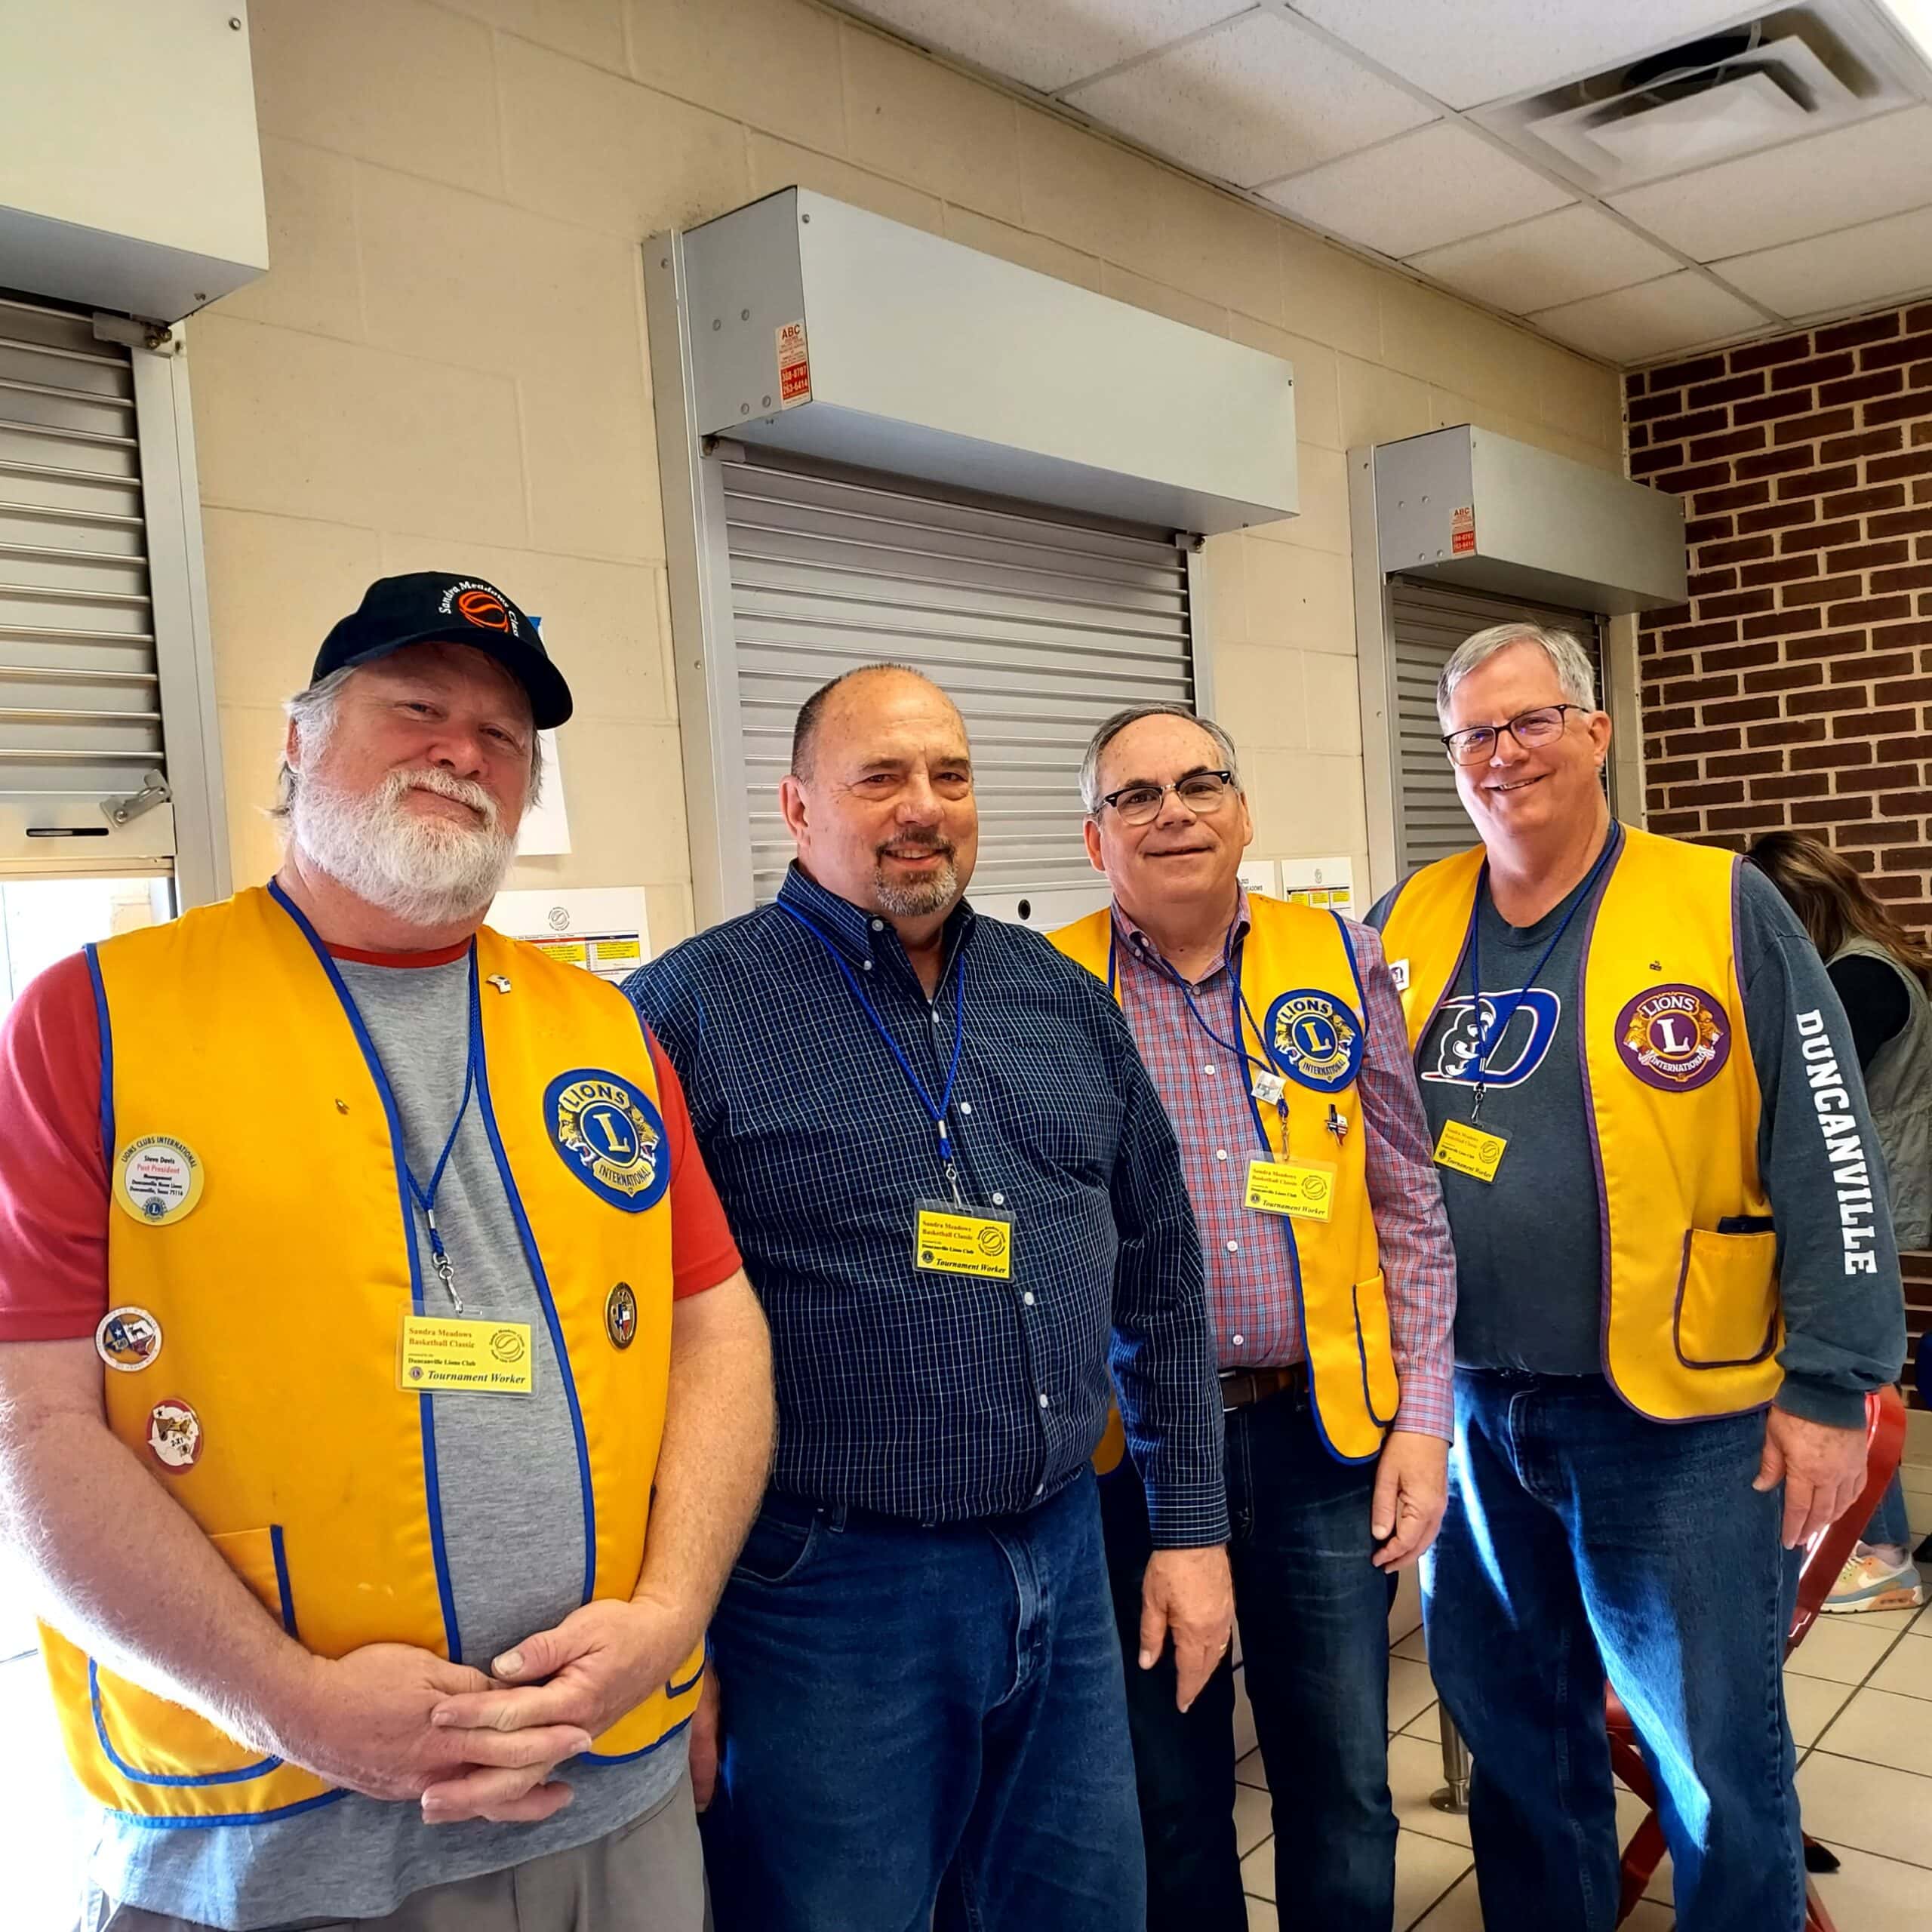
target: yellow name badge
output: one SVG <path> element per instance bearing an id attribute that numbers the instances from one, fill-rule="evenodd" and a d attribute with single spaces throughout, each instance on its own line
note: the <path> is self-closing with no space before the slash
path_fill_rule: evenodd
<path id="1" fill-rule="evenodd" d="M 1004 1280 L 1012 1278 L 1013 1217 L 987 1209 L 969 1209 L 943 1202 L 920 1201 L 917 1205 L 914 1257 L 916 1269 Z"/>
<path id="2" fill-rule="evenodd" d="M 398 1360 L 398 1386 L 408 1393 L 466 1392 L 500 1395 L 528 1395 L 534 1390 L 531 1324 L 405 1313 L 401 1322 Z"/>
<path id="3" fill-rule="evenodd" d="M 1487 1183 L 1493 1182 L 1506 1148 L 1506 1137 L 1482 1130 L 1472 1124 L 1452 1121 L 1445 1122 L 1434 1152 L 1435 1163 Z"/>
<path id="4" fill-rule="evenodd" d="M 1274 1161 L 1256 1158 L 1248 1163 L 1245 1205 L 1251 1210 L 1326 1223 L 1331 1218 L 1337 1170 L 1333 1163 L 1313 1161 Z"/>

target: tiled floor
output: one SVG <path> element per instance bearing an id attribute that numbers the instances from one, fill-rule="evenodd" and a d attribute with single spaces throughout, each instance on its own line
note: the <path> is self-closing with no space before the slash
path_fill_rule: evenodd
<path id="1" fill-rule="evenodd" d="M 1820 1620 L 1786 1666 L 1787 1700 L 1800 1757 L 1798 1786 L 1806 1829 L 1838 1853 L 1843 1869 L 1815 1882 L 1843 1932 L 1924 1932 L 1932 1922 L 1932 1606 L 1924 1609 Z M 1482 1932 L 1466 1819 L 1434 1810 L 1429 1797 L 1444 1784 L 1438 1710 L 1427 1671 L 1416 1580 L 1407 1573 L 1391 1621 L 1390 1783 L 1400 1826 L 1397 1861 L 1397 1932 Z M 1277 1932 L 1273 1850 L 1265 1781 L 1244 1700 L 1237 1716 L 1241 1747 L 1236 1820 L 1251 1932 Z M 1921 1438 L 1903 1475 L 1915 1540 L 1932 1531 L 1932 1451 Z M 1668 1861 L 1628 1924 L 1641 1932 L 1664 1932 L 1671 1924 Z M 1638 1801 L 1620 1793 L 1620 1820 L 1626 1836 L 1641 1821 Z"/>

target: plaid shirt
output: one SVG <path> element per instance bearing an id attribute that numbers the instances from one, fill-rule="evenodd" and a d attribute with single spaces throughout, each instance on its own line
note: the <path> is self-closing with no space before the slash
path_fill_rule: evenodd
<path id="1" fill-rule="evenodd" d="M 1189 1013 L 1186 998 L 1152 942 L 1116 908 L 1118 980 L 1122 1009 L 1177 1132 L 1184 1171 L 1207 1254 L 1208 1300 L 1221 1365 L 1281 1366 L 1305 1360 L 1306 1352 L 1285 1241 L 1270 1217 L 1244 1206 L 1247 1161 L 1257 1152 L 1247 1066 L 1212 1039 Z M 1344 921 L 1364 991 L 1366 1041 L 1358 1081 L 1368 1189 L 1385 1278 L 1401 1398 L 1395 1428 L 1453 1439 L 1454 1253 L 1398 996 L 1374 930 Z M 1220 964 L 1194 986 L 1195 1005 L 1224 1041 L 1235 1044 L 1229 970 Z M 1245 892 L 1238 901 L 1235 928 L 1236 960 L 1250 921 Z"/>
<path id="2" fill-rule="evenodd" d="M 774 1486 L 821 1503 L 847 1503 L 931 1524 L 1023 1512 L 1075 1479 L 1088 1465 L 1109 1409 L 1110 1364 L 1136 1463 L 1146 1478 L 1157 1546 L 1213 1545 L 1227 1537 L 1222 1422 L 1203 1293 L 1200 1245 L 1168 1118 L 1119 1013 L 1098 983 L 1032 933 L 958 908 L 946 924 L 942 978 L 929 1001 L 891 925 L 827 891 L 794 867 L 774 905 L 710 929 L 643 968 L 626 985 L 680 1075 L 696 1134 L 771 1326 L 779 1416 Z M 933 1120 L 826 949 L 836 952 L 935 1101 L 945 1088 L 963 986 L 963 1030 L 949 1122 L 962 1196 L 1015 1217 L 1010 1281 L 915 1269 L 915 1204 L 949 1196 Z"/>

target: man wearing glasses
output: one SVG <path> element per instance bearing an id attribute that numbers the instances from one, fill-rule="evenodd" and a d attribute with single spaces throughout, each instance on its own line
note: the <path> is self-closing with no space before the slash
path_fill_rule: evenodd
<path id="1" fill-rule="evenodd" d="M 1329 912 L 1244 894 L 1236 871 L 1254 830 L 1227 734 L 1177 706 L 1153 703 L 1120 711 L 1099 728 L 1081 768 L 1088 854 L 1112 887 L 1113 904 L 1054 937 L 1117 998 L 1174 1124 L 1202 1243 L 1224 1417 L 1231 1558 L 1251 1700 L 1275 1804 L 1277 1889 L 1284 1921 L 1319 1932 L 1386 1932 L 1393 1916 L 1396 1826 L 1386 1781 L 1387 1619 L 1396 1568 L 1428 1546 L 1441 1517 L 1450 1426 L 1454 1262 L 1396 992 L 1375 934 Z M 1140 1626 L 1139 1580 L 1151 1551 L 1148 1505 L 1131 1460 L 1103 1444 L 1102 1515 L 1121 1641 L 1148 1867 L 1150 1932 L 1238 1932 L 1247 1924 L 1233 1825 L 1232 1672 L 1224 1664 L 1189 1709 L 1177 1707 L 1172 1665 L 1153 1664 Z"/>
<path id="2" fill-rule="evenodd" d="M 1780 1674 L 1798 1546 L 1849 1506 L 1863 1480 L 1863 1396 L 1892 1377 L 1903 1356 L 1902 1297 L 1884 1183 L 1850 1029 L 1815 951 L 1770 882 L 1731 854 L 1622 828 L 1611 819 L 1600 778 L 1611 737 L 1581 646 L 1564 633 L 1515 623 L 1472 635 L 1448 660 L 1436 697 L 1460 793 L 1482 844 L 1416 873 L 1371 914 L 1397 968 L 1457 1257 L 1456 1449 L 1441 1536 L 1426 1569 L 1431 1669 L 1475 1761 L 1469 1818 L 1485 1921 L 1549 1932 L 1603 1932 L 1619 1899 L 1617 1814 L 1604 1731 L 1605 1676 L 1633 1718 L 1657 1777 L 1683 1932 L 1796 1932 L 1804 1918 L 1802 1854 Z"/>

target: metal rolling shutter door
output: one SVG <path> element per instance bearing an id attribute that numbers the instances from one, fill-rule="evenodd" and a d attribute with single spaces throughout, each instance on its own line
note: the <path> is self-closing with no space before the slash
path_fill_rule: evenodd
<path id="1" fill-rule="evenodd" d="M 1396 853 L 1398 874 L 1404 878 L 1433 860 L 1468 849 L 1477 836 L 1457 794 L 1454 773 L 1444 751 L 1435 703 L 1435 684 L 1449 656 L 1471 634 L 1500 622 L 1520 619 L 1570 632 L 1581 639 L 1591 660 L 1600 706 L 1604 703 L 1601 622 L 1594 614 L 1452 590 L 1398 577 L 1389 583 L 1394 680 Z"/>
<path id="2" fill-rule="evenodd" d="M 979 893 L 1041 891 L 1093 880 L 1081 841 L 1077 768 L 1092 730 L 1114 709 L 1145 699 L 1193 703 L 1186 570 L 1171 537 L 1087 525 L 1066 513 L 989 506 L 923 494 L 890 479 L 838 478 L 749 460 L 722 465 L 755 899 L 774 897 L 793 850 L 776 802 L 798 707 L 815 688 L 848 669 L 880 660 L 904 663 L 934 678 L 959 704 L 972 740 L 982 835 L 973 885 Z"/>
<path id="3" fill-rule="evenodd" d="M 57 808 L 140 792 L 147 774 L 163 771 L 163 745 L 130 352 L 94 339 L 88 319 L 21 302 L 0 300 L 0 838 L 10 850 L 24 826 L 49 821 Z M 89 855 L 101 841 L 61 841 L 75 857 Z"/>

